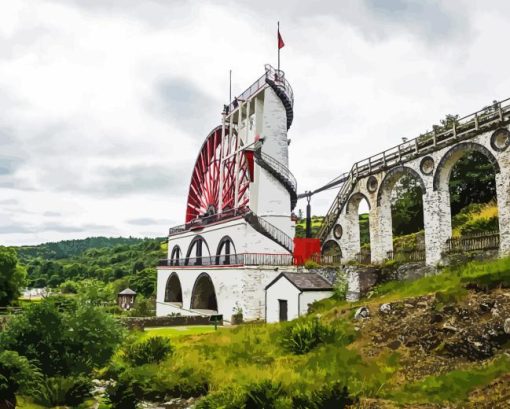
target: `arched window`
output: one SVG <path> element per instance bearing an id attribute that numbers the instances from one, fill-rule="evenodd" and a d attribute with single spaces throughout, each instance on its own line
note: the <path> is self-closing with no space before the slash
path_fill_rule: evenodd
<path id="1" fill-rule="evenodd" d="M 193 309 L 207 310 L 217 312 L 218 309 L 216 296 L 214 286 L 211 277 L 205 273 L 200 274 L 195 283 L 193 288 L 190 308 Z"/>
<path id="2" fill-rule="evenodd" d="M 191 242 L 188 249 L 186 256 L 185 265 L 211 265 L 210 254 L 208 246 L 206 240 L 201 236 L 196 236 Z"/>
<path id="3" fill-rule="evenodd" d="M 170 260 L 170 265 L 173 266 L 179 266 L 179 261 L 181 257 L 181 250 L 179 246 L 177 244 L 172 250 Z"/>
<path id="4" fill-rule="evenodd" d="M 174 271 L 170 276 L 167 281 L 165 292 L 165 296 L 164 301 L 166 302 L 178 304 L 181 308 L 183 303 L 182 294 L 182 289 L 180 281 L 178 276 Z"/>
<path id="5" fill-rule="evenodd" d="M 236 257 L 236 252 L 234 244 L 232 240 L 229 236 L 224 236 L 220 241 L 217 249 L 216 256 L 216 265 L 226 265 L 235 264 Z"/>

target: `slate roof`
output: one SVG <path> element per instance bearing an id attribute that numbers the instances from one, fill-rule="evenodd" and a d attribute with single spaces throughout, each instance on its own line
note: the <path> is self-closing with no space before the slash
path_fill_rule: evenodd
<path id="1" fill-rule="evenodd" d="M 265 288 L 266 290 L 270 287 L 282 277 L 284 277 L 290 281 L 296 288 L 302 291 L 330 291 L 334 289 L 331 283 L 317 273 L 296 273 L 284 272 L 279 275 L 269 284 Z"/>
<path id="2" fill-rule="evenodd" d="M 129 288 L 124 289 L 126 290 L 124 290 L 117 294 L 119 295 L 136 295 L 137 293 Z"/>

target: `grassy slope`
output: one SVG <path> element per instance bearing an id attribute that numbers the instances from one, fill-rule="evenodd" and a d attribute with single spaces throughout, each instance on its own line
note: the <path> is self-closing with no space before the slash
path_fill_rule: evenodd
<path id="1" fill-rule="evenodd" d="M 413 356 L 419 356 L 419 350 L 403 347 L 395 351 L 382 345 L 374 345 L 373 338 L 386 323 L 379 323 L 375 317 L 367 321 L 370 331 L 366 331 L 360 323 L 352 319 L 355 306 L 364 303 L 375 313 L 382 302 L 396 302 L 395 307 L 406 303 L 427 302 L 437 308 L 459 304 L 468 296 L 475 297 L 478 293 L 463 287 L 476 285 L 482 293 L 497 296 L 504 301 L 506 296 L 497 287 L 510 287 L 510 258 L 484 263 L 472 263 L 462 269 L 448 270 L 437 276 L 423 278 L 413 282 L 392 282 L 380 287 L 375 297 L 354 305 L 331 299 L 315 304 L 311 316 L 320 316 L 321 321 L 337 329 L 336 339 L 303 355 L 294 355 L 285 351 L 280 344 L 283 328 L 291 324 L 254 324 L 203 334 L 182 335 L 173 340 L 177 350 L 172 358 L 158 365 L 144 367 L 138 375 L 145 382 L 158 385 L 163 390 L 173 390 L 184 381 L 179 374 L 186 374 L 188 382 L 206 381 L 212 393 L 221 393 L 230 388 L 241 390 L 251 384 L 268 380 L 281 384 L 284 392 L 289 396 L 302 391 L 313 391 L 334 380 L 348 385 L 351 395 L 363 399 L 373 399 L 388 404 L 399 403 L 412 405 L 418 403 L 443 404 L 447 402 L 464 402 L 472 391 L 486 386 L 510 370 L 510 362 L 499 349 L 495 357 L 475 362 L 455 358 L 440 371 L 423 368 L 424 355 L 417 361 Z M 445 359 L 430 352 L 432 363 Z M 402 376 L 403 372 L 411 372 L 412 383 Z M 404 368 L 404 365 L 418 365 L 416 373 L 412 374 L 413 368 Z M 501 306 L 510 310 L 510 297 L 507 306 Z"/>

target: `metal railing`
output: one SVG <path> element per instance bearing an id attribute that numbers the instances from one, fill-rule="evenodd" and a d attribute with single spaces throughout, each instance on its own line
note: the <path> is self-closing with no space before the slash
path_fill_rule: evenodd
<path id="1" fill-rule="evenodd" d="M 311 260 L 315 262 L 320 265 L 326 266 L 330 265 L 334 266 L 341 265 L 342 261 L 342 257 L 339 255 L 325 255 L 315 254 L 311 256 Z"/>
<path id="2" fill-rule="evenodd" d="M 499 231 L 495 231 L 491 232 L 486 232 L 482 233 L 450 238 L 446 241 L 445 248 L 445 252 L 467 251 L 480 250 L 499 249 L 500 239 Z"/>
<path id="3" fill-rule="evenodd" d="M 188 223 L 178 226 L 169 228 L 169 236 L 184 232 L 189 230 L 196 229 L 207 226 L 207 225 L 218 222 L 245 215 L 249 210 L 247 207 L 241 207 L 243 208 L 230 209 L 214 215 L 204 217 L 200 217 L 195 219 Z"/>
<path id="4" fill-rule="evenodd" d="M 358 263 L 366 265 L 371 264 L 371 251 L 367 249 L 361 249 L 361 251 L 355 255 L 355 259 Z"/>
<path id="5" fill-rule="evenodd" d="M 273 67 L 269 64 L 265 64 L 266 75 L 265 73 L 266 78 L 273 82 L 280 88 L 285 92 L 292 106 L 294 105 L 294 96 L 292 88 L 289 83 L 285 78 L 285 74 L 282 70 L 278 70 Z"/>
<path id="6" fill-rule="evenodd" d="M 265 235 L 282 246 L 286 249 L 291 253 L 293 253 L 294 245 L 293 238 L 292 238 L 284 232 L 263 218 L 258 216 L 255 213 L 251 212 L 245 215 L 245 220 L 256 230 L 260 233 Z"/>
<path id="7" fill-rule="evenodd" d="M 404 262 L 420 262 L 425 261 L 426 257 L 426 253 L 424 248 L 417 249 L 399 249 L 395 251 L 387 251 L 387 260 L 394 260 Z"/>
<path id="8" fill-rule="evenodd" d="M 392 167 L 403 164 L 426 152 L 429 153 L 442 148 L 463 139 L 469 138 L 473 132 L 477 132 L 493 126 L 502 122 L 510 121 L 506 116 L 510 113 L 510 97 L 460 119 L 454 119 L 442 127 L 437 126 L 431 131 L 372 156 L 355 163 L 349 173 L 349 177 L 343 185 L 329 210 L 319 231 L 318 237 L 324 240 L 330 232 L 349 196 L 351 190 L 359 179 Z"/>
<path id="9" fill-rule="evenodd" d="M 183 267 L 206 266 L 257 266 L 261 265 L 278 266 L 289 266 L 293 265 L 293 256 L 289 254 L 252 253 L 240 253 L 242 254 L 237 254 L 195 257 L 194 258 L 168 259 L 159 260 L 158 266 L 176 266 Z"/>
<path id="10" fill-rule="evenodd" d="M 255 153 L 256 158 L 265 163 L 275 172 L 279 174 L 283 180 L 287 181 L 288 185 L 293 191 L 293 192 L 297 194 L 297 180 L 288 168 L 280 162 L 271 156 L 259 150 L 258 149 Z"/>
<path id="11" fill-rule="evenodd" d="M 239 101 L 245 101 L 257 93 L 267 85 L 266 79 L 272 81 L 286 93 L 292 105 L 294 102 L 294 97 L 292 88 L 286 79 L 283 71 L 276 69 L 269 64 L 265 64 L 265 73 L 260 77 L 249 87 L 229 103 L 227 113 L 230 114 L 236 110 L 239 106 Z"/>

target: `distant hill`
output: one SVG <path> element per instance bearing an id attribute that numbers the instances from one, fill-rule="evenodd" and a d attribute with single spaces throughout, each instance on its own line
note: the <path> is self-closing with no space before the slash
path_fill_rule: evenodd
<path id="1" fill-rule="evenodd" d="M 81 240 L 69 240 L 32 246 L 24 246 L 16 247 L 21 263 L 27 267 L 29 286 L 39 288 L 48 286 L 53 288 L 68 280 L 78 281 L 83 279 L 92 278 L 108 283 L 122 278 L 132 282 L 135 277 L 143 273 L 154 277 L 151 281 L 155 281 L 155 269 L 159 259 L 166 258 L 167 248 L 166 238 L 149 239 L 133 238 L 121 238 L 93 237 Z"/>
<path id="2" fill-rule="evenodd" d="M 19 258 L 23 261 L 27 261 L 28 259 L 40 257 L 49 260 L 57 260 L 77 256 L 89 249 L 94 248 L 110 248 L 119 245 L 128 245 L 142 243 L 144 239 L 131 237 L 127 238 L 119 237 L 92 237 L 84 239 L 69 240 L 45 243 L 39 245 L 14 247 L 18 253 Z"/>

